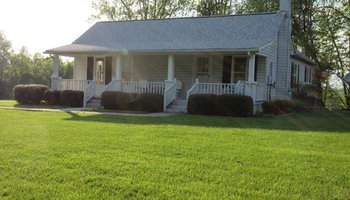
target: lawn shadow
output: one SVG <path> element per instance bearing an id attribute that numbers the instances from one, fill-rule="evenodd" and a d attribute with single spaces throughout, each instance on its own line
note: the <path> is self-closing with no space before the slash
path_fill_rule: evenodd
<path id="1" fill-rule="evenodd" d="M 272 130 L 282 130 L 320 132 L 350 133 L 350 112 L 335 112 L 321 111 L 319 112 L 301 114 L 293 114 L 281 116 L 265 117 L 256 117 L 246 118 L 230 117 L 210 116 L 188 115 L 184 114 L 165 117 L 138 117 L 103 115 L 94 115 L 78 114 L 71 112 L 66 112 L 71 116 L 65 120 L 90 122 L 127 124 L 148 125 L 170 125 L 185 126 L 202 127 L 233 128 L 261 129 Z"/>

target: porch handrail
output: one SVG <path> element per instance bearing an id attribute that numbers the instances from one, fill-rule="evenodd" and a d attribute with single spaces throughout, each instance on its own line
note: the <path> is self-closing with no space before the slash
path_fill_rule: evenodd
<path id="1" fill-rule="evenodd" d="M 189 97 L 189 96 L 196 93 L 198 89 L 199 83 L 199 79 L 197 78 L 194 85 L 187 91 L 187 96 L 186 97 L 188 101 Z"/>
<path id="2" fill-rule="evenodd" d="M 164 91 L 163 109 L 164 113 L 166 110 L 168 105 L 170 105 L 176 98 L 177 91 L 176 82 L 176 78 L 172 83 L 168 82 L 167 84 L 169 84 L 165 90 Z"/>
<path id="3" fill-rule="evenodd" d="M 104 91 L 114 91 L 115 90 L 114 87 L 116 83 L 116 80 L 112 80 L 109 84 L 105 86 Z"/>
<path id="4" fill-rule="evenodd" d="M 85 91 L 85 90 L 89 83 L 89 80 L 85 80 L 67 79 L 60 79 L 59 77 L 58 82 L 58 90 L 72 90 L 81 91 Z"/>
<path id="5" fill-rule="evenodd" d="M 85 108 L 87 104 L 88 101 L 95 95 L 96 89 L 96 81 L 94 80 L 90 81 L 88 81 L 89 84 L 87 86 L 84 91 L 84 95 L 83 106 Z"/>
<path id="6" fill-rule="evenodd" d="M 122 91 L 128 93 L 144 93 L 159 94 L 163 95 L 164 93 L 165 83 L 163 82 L 156 82 L 138 81 L 122 81 Z"/>
<path id="7" fill-rule="evenodd" d="M 189 96 L 195 94 L 214 94 L 218 95 L 229 94 L 235 94 L 244 95 L 252 97 L 254 104 L 257 99 L 257 90 L 258 84 L 255 82 L 249 82 L 227 83 L 200 83 L 197 79 L 196 82 L 187 92 L 187 101 L 189 97 Z"/>

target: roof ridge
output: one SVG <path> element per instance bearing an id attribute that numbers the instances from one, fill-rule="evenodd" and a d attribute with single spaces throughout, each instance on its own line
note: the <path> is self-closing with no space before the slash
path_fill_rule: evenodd
<path id="1" fill-rule="evenodd" d="M 177 17 L 171 18 L 153 19 L 141 19 L 129 20 L 111 21 L 101 21 L 95 23 L 121 23 L 126 22 L 145 21 L 165 21 L 170 20 L 195 19 L 215 18 L 220 18 L 244 16 L 262 15 L 277 14 L 282 13 L 278 11 L 275 12 L 268 12 L 250 13 L 240 14 L 222 15 L 218 15 L 204 16 L 186 17 Z"/>

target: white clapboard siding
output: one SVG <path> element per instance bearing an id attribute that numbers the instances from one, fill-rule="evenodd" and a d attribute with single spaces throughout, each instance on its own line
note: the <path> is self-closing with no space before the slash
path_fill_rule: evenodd
<path id="1" fill-rule="evenodd" d="M 179 55 L 174 57 L 174 64 L 175 62 L 174 71 L 174 76 L 179 82 L 180 80 L 182 84 L 182 88 L 178 91 L 178 98 L 183 99 L 187 98 L 186 97 L 187 91 L 191 88 L 193 83 L 192 79 L 193 75 L 193 56 L 189 55 Z"/>
<path id="2" fill-rule="evenodd" d="M 75 64 L 74 68 L 74 72 L 73 76 L 75 80 L 86 80 L 87 78 L 87 57 L 85 56 L 78 56 L 74 58 Z"/>
<path id="3" fill-rule="evenodd" d="M 212 67 L 211 82 L 215 82 L 219 83 L 222 82 L 222 78 L 223 62 L 223 56 L 212 56 Z"/>
<path id="4" fill-rule="evenodd" d="M 134 80 L 146 80 L 150 82 L 162 82 L 167 79 L 167 74 L 168 56 L 164 55 L 137 55 L 139 56 L 134 56 L 134 65 L 133 74 Z"/>
<path id="5" fill-rule="evenodd" d="M 280 29 L 278 33 L 278 43 L 277 48 L 278 52 L 277 69 L 276 92 L 276 98 L 279 99 L 288 99 L 290 98 L 288 93 L 290 88 L 290 73 L 291 75 L 290 66 L 291 65 L 290 58 L 290 25 L 289 20 L 285 19 L 282 23 L 280 27 Z"/>
<path id="6" fill-rule="evenodd" d="M 272 79 L 276 81 L 277 71 L 277 36 L 274 41 L 270 44 L 264 48 L 262 50 L 260 54 L 266 57 L 266 82 L 269 75 L 272 74 Z M 271 90 L 271 97 L 272 99 L 276 99 L 276 90 L 277 89 L 273 88 Z M 275 70 L 271 72 L 271 67 L 272 65 Z"/>

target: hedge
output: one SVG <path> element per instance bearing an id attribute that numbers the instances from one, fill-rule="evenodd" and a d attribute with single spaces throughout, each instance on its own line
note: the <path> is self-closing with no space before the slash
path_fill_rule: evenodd
<path id="1" fill-rule="evenodd" d="M 301 101 L 281 100 L 274 100 L 270 102 L 265 102 L 262 104 L 263 112 L 267 114 L 273 114 L 277 115 L 282 114 L 297 112 L 306 112 L 310 110 L 310 106 L 308 106 Z"/>
<path id="2" fill-rule="evenodd" d="M 190 96 L 188 102 L 187 110 L 189 114 L 213 115 L 235 116 L 239 116 L 244 117 L 253 115 L 253 111 L 254 107 L 252 98 L 248 96 L 238 95 L 219 95 L 219 96 L 212 94 L 196 94 Z"/>
<path id="3" fill-rule="evenodd" d="M 66 90 L 60 92 L 60 101 L 61 105 L 68 106 L 77 107 L 81 107 L 83 106 L 84 92 L 80 91 Z"/>
<path id="4" fill-rule="evenodd" d="M 33 84 L 29 84 L 27 85 L 17 85 L 13 88 L 13 92 L 15 100 L 20 104 L 34 104 L 38 105 L 43 100 L 44 92 L 47 90 L 49 90 L 49 87 L 45 85 Z"/>
<path id="5" fill-rule="evenodd" d="M 218 100 L 219 112 L 220 115 L 231 116 L 240 116 L 245 117 L 252 116 L 253 114 L 254 105 L 253 100 L 250 96 L 238 95 L 219 95 L 221 96 L 217 96 Z"/>
<path id="6" fill-rule="evenodd" d="M 101 101 L 102 107 L 103 105 L 105 109 L 120 110 L 142 111 L 153 112 L 162 112 L 163 110 L 163 95 L 153 94 L 144 93 L 142 94 L 128 93 L 118 92 L 107 91 L 102 93 Z"/>
<path id="7" fill-rule="evenodd" d="M 188 100 L 187 108 L 187 112 L 190 114 L 209 115 L 218 115 L 219 113 L 217 100 L 218 100 L 216 95 L 212 94 L 194 94 L 196 95 L 191 95 Z"/>
<path id="8" fill-rule="evenodd" d="M 54 90 L 55 91 L 51 90 L 46 90 L 44 93 L 43 97 L 43 101 L 44 99 L 48 105 L 59 105 L 61 104 L 60 95 L 60 91 Z"/>

